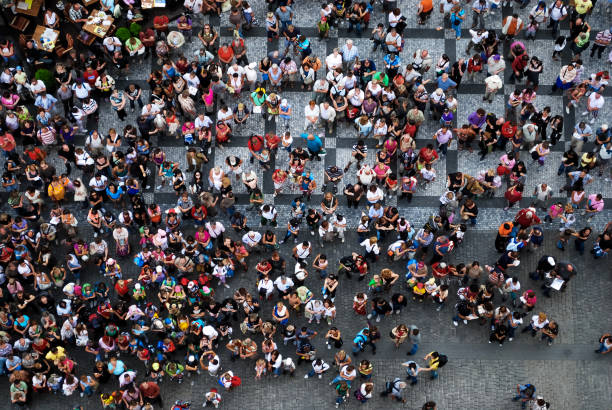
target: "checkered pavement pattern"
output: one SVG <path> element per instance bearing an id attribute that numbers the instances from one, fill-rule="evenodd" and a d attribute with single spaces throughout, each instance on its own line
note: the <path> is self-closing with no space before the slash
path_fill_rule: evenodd
<path id="1" fill-rule="evenodd" d="M 592 283 L 577 282 L 560 300 L 542 302 L 541 307 L 558 319 L 562 330 L 559 342 L 547 351 L 533 340 L 522 340 L 500 350 L 485 343 L 487 329 L 453 327 L 450 320 L 451 305 L 439 314 L 428 307 L 411 305 L 401 316 L 380 324 L 385 339 L 393 326 L 403 322 L 418 323 L 425 340 L 419 354 L 436 349 L 449 354 L 452 360 L 442 372 L 440 380 L 431 383 L 425 376 L 417 389 L 407 390 L 408 408 L 417 409 L 427 400 L 437 400 L 440 409 L 472 408 L 485 410 L 519 408 L 511 399 L 515 383 L 530 382 L 542 387 L 540 391 L 559 409 L 604 409 L 612 402 L 609 367 L 587 353 L 603 327 L 609 330 L 611 322 L 601 309 L 612 285 L 608 272 L 596 263 L 576 259 L 579 270 L 589 276 Z M 263 407 L 283 409 L 328 408 L 336 397 L 327 384 L 314 380 L 302 381 L 303 369 L 295 379 L 266 380 L 258 383 L 252 380 L 252 363 L 230 364 L 224 352 L 225 362 L 243 378 L 243 385 L 236 392 L 224 394 L 224 407 L 252 409 Z M 544 168 L 528 163 L 527 194 L 539 182 L 548 182 L 556 192 L 565 182 L 555 171 L 582 108 L 565 114 L 565 98 L 550 89 L 560 68 L 571 59 L 567 50 L 560 62 L 551 60 L 552 46 L 549 30 L 541 29 L 535 41 L 526 41 L 528 54 L 537 54 L 545 62 L 536 107 L 551 106 L 553 114 L 563 114 L 565 122 L 564 139 L 555 146 Z M 426 189 L 419 190 L 410 204 L 391 196 L 385 203 L 397 206 L 401 214 L 418 227 L 437 210 L 439 197 L 445 192 L 445 174 L 461 170 L 472 175 L 497 165 L 496 155 L 490 155 L 480 162 L 477 152 L 458 151 L 454 140 L 446 156 L 435 165 L 438 179 Z M 214 146 L 205 173 L 215 164 L 225 168 L 224 158 L 231 153 L 243 158 L 245 170 L 256 170 L 266 203 L 275 205 L 280 214 L 277 235 L 281 236 L 289 216 L 290 203 L 300 192 L 287 188 L 274 198 L 271 174 L 248 162 L 247 138 L 251 134 L 280 133 L 286 130 L 285 124 L 252 116 L 246 126 L 236 128 L 231 143 L 222 148 Z M 408 19 L 404 47 L 400 56 L 404 66 L 417 48 L 428 48 L 435 61 L 444 53 L 453 61 L 468 56 L 465 51 L 469 36 L 457 41 L 454 34 L 435 7 L 432 17 L 420 26 L 416 24 L 416 0 L 398 0 L 398 5 Z M 331 30 L 328 40 L 317 41 L 315 27 L 320 3 L 312 0 L 302 0 L 294 5 L 294 24 L 311 39 L 313 53 L 322 60 L 351 37 L 362 58 L 371 57 L 380 68 L 384 54 L 379 50 L 372 53 L 367 31 L 359 38 L 345 26 Z M 500 193 L 495 198 L 478 200 L 481 216 L 453 257 L 453 261 L 493 261 L 497 256 L 479 245 L 492 243 L 498 225 L 514 215 L 501 209 L 505 205 Z M 341 123 L 330 133 L 322 127 L 317 130 L 327 153 L 320 162 L 311 161 L 307 168 L 317 178 L 318 186 L 309 204 L 317 208 L 322 196 L 323 169 L 331 164 L 346 165 L 357 134 L 351 124 Z M 510 70 L 506 70 L 505 86 L 490 105 L 481 99 L 484 92 L 484 75 L 477 76 L 473 83 L 465 77 L 456 95 L 458 101 L 457 124 L 466 123 L 467 116 L 478 107 L 503 116 L 505 102 L 515 86 L 507 84 Z M 344 283 L 338 297 L 339 325 L 342 329 L 347 350 L 353 334 L 363 325 L 351 313 L 350 302 L 353 294 L 364 287 L 355 283 Z M 279 94 L 292 105 L 294 113 L 288 127 L 297 145 L 306 145 L 298 137 L 303 130 L 303 107 L 312 96 L 297 83 L 283 88 Z M 232 33 L 226 13 L 219 18 L 207 16 L 194 18 L 194 37 L 173 54 L 191 58 L 199 51 L 200 44 L 195 34 L 204 23 L 210 23 L 221 36 L 221 42 L 230 41 Z M 180 386 L 166 382 L 161 388 L 167 405 L 176 398 L 188 398 L 199 406 L 204 392 L 215 385 L 214 379 L 206 377 Z M 375 381 L 378 392 L 386 380 L 404 374 L 399 364 L 403 359 L 388 345 L 375 356 L 365 356 L 376 364 Z M 265 29 L 260 26 L 252 29 L 245 38 L 249 62 L 258 62 L 266 53 L 284 48 L 282 40 L 267 41 Z M 150 96 L 146 80 L 150 71 L 158 67 L 154 58 L 132 63 L 126 78 L 110 71 L 120 88 L 134 82 L 143 87 L 143 100 Z M 136 113 L 128 112 L 127 122 L 120 122 L 108 103 L 101 102 L 98 124 L 88 124 L 89 129 L 97 128 L 105 135 L 109 127 L 121 128 L 128 123 L 135 124 Z M 143 195 L 147 203 L 156 202 L 164 209 L 175 206 L 177 197 L 170 187 L 156 188 L 160 182 L 157 176 Z M 162 147 L 169 160 L 177 161 L 185 171 L 185 148 L 181 139 L 153 137 L 150 145 Z M 601 178 L 589 188 L 589 193 L 601 192 L 606 199 L 606 210 L 593 219 L 592 226 L 601 227 L 612 217 L 612 190 L 609 182 Z M 79 404 L 93 408 L 100 405 L 94 400 L 72 397 L 47 403 L 35 401 L 32 407 L 60 409 Z M 335 244 L 325 250 L 333 261 L 338 259 L 357 247 L 357 236 L 349 232 L 346 244 Z M 610 21 L 601 0 L 588 20 L 594 33 L 607 26 Z M 247 210 L 248 197 L 242 183 L 235 183 L 234 190 L 239 201 L 237 206 L 252 222 L 259 219 L 256 212 Z M 428 119 L 418 133 L 417 148 L 426 146 L 439 126 Z M 501 18 L 512 13 L 512 8 L 504 8 L 485 18 L 487 28 L 501 29 Z M 585 75 L 608 67 L 604 61 L 591 58 L 584 52 Z M 342 198 L 339 212 L 347 217 L 350 227 L 355 227 L 362 209 L 347 209 Z M 233 108 L 240 101 L 249 103 L 245 92 L 239 96 L 223 95 L 219 98 Z M 267 10 L 263 1 L 251 1 L 258 21 L 263 22 Z M 527 283 L 528 266 L 533 266 L 538 256 L 532 255 L 523 260 L 520 276 Z M 378 2 L 371 17 L 370 29 L 379 22 L 387 22 Z M 286 168 L 288 155 L 280 150 L 270 169 Z M 608 100 L 594 127 L 609 120 L 612 108 Z M 362 408 L 379 408 L 388 403 L 376 397 Z M 551 241 L 542 251 L 564 258 Z M 231 284 L 253 288 L 253 280 L 244 277 Z M 88 232 L 83 211 L 76 211 L 82 232 Z M 126 275 L 133 278 L 136 269 L 126 259 Z M 514 6 L 525 22 L 531 6 L 521 11 Z M 585 317 L 593 318 L 593 327 L 581 324 Z M 375 153 L 374 140 L 367 140 L 370 153 Z M 345 176 L 347 183 L 356 180 L 352 172 Z M 231 293 L 220 288 L 218 295 L 229 297 Z M 290 248 L 280 251 L 290 261 Z M 63 172 L 63 164 L 53 161 L 59 172 Z M 562 34 L 568 35 L 567 24 L 561 26 Z M 324 359 L 331 361 L 333 355 L 323 352 Z M 403 272 L 403 266 L 395 263 L 396 272 Z M 431 70 L 424 78 L 436 79 Z M 356 406 L 356 401 L 349 401 L 347 409 Z M 291 350 L 281 346 L 284 354 L 292 354 Z M 218 215 L 225 225 L 230 226 L 224 216 Z M 546 226 L 547 231 L 554 235 L 554 227 Z M 584 292 L 591 292 L 592 297 L 585 300 Z M 323 67 L 316 76 L 326 75 Z M 80 135 L 76 145 L 85 143 Z M 527 197 L 520 205 L 530 204 Z"/>

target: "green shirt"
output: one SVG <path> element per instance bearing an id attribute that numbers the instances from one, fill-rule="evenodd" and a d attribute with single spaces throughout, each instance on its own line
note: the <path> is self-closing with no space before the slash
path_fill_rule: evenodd
<path id="1" fill-rule="evenodd" d="M 317 24 L 317 28 L 318 28 L 320 32 L 327 32 L 329 29 L 329 24 L 326 22 L 328 21 L 324 22 L 319 21 Z"/>

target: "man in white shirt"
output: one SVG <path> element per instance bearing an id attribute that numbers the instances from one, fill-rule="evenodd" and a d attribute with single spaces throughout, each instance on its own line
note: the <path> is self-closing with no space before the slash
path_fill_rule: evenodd
<path id="1" fill-rule="evenodd" d="M 387 49 L 388 53 L 399 53 L 401 46 L 402 41 L 402 37 L 399 35 L 394 27 L 392 27 L 388 34 L 387 34 L 385 38 L 385 42 Z"/>
<path id="2" fill-rule="evenodd" d="M 348 100 L 351 105 L 355 107 L 361 107 L 365 97 L 365 95 L 364 91 L 359 88 L 355 87 L 348 92 L 347 97 Z"/>
<path id="3" fill-rule="evenodd" d="M 315 93 L 315 100 L 317 104 L 318 104 L 324 101 L 329 91 L 329 86 L 330 86 L 328 82 L 325 78 L 322 78 L 315 81 L 313 86 L 313 90 Z"/>
<path id="4" fill-rule="evenodd" d="M 108 181 L 106 176 L 100 173 L 98 173 L 90 180 L 89 185 L 89 187 L 99 193 L 101 193 L 106 190 L 107 183 Z"/>
<path id="5" fill-rule="evenodd" d="M 358 178 L 360 183 L 364 186 L 366 186 L 366 187 L 370 185 L 375 175 L 374 171 L 371 168 L 368 164 L 363 164 L 362 166 L 357 173 Z"/>
<path id="6" fill-rule="evenodd" d="M 276 218 L 277 216 L 277 211 L 273 205 L 265 204 L 260 207 L 261 213 L 261 225 L 264 226 L 268 223 L 276 228 L 277 224 Z"/>
<path id="7" fill-rule="evenodd" d="M 88 97 L 91 90 L 91 88 L 87 82 L 83 82 L 83 81 L 78 80 L 72 85 L 72 89 L 74 93 L 74 94 L 79 100 L 83 100 Z M 31 87 L 31 90 L 34 94 L 34 91 Z"/>
<path id="8" fill-rule="evenodd" d="M 323 121 L 323 122 L 327 124 L 328 132 L 332 133 L 334 128 L 336 113 L 335 109 L 326 101 L 321 104 L 319 108 L 320 112 L 320 117 Z"/>
<path id="9" fill-rule="evenodd" d="M 209 234 L 212 239 L 217 239 L 217 243 L 222 243 L 223 241 L 223 233 L 225 232 L 225 228 L 223 224 L 221 222 L 215 221 L 211 221 L 213 222 L 206 222 L 205 226 Z"/>
<path id="10" fill-rule="evenodd" d="M 304 106 L 304 118 L 305 116 L 304 125 L 305 132 L 309 127 L 316 128 L 318 124 L 318 122 L 320 115 L 320 111 L 319 107 L 316 103 L 315 100 L 311 100 L 308 105 Z"/>
<path id="11" fill-rule="evenodd" d="M 217 117 L 217 121 L 221 121 L 225 123 L 227 123 L 232 120 L 233 120 L 233 113 L 232 109 L 227 106 L 223 106 L 218 112 Z"/>
<path id="12" fill-rule="evenodd" d="M 310 254 L 312 248 L 311 244 L 307 241 L 303 241 L 305 242 L 300 243 L 293 248 L 293 256 L 296 260 L 302 264 L 306 263 L 306 260 Z"/>
<path id="13" fill-rule="evenodd" d="M 202 128 L 206 128 L 211 127 L 213 123 L 211 119 L 203 113 L 201 113 L 195 118 L 194 123 L 195 129 L 198 130 Z"/>
<path id="14" fill-rule="evenodd" d="M 242 240 L 243 244 L 246 246 L 248 251 L 251 251 L 257 248 L 262 238 L 262 234 L 256 231 L 250 231 L 243 235 Z"/>
<path id="15" fill-rule="evenodd" d="M 497 74 L 493 74 L 485 79 L 485 83 L 486 87 L 485 94 L 483 97 L 483 101 L 487 101 L 491 104 L 497 91 L 501 89 L 503 85 L 501 78 Z"/>
<path id="16" fill-rule="evenodd" d="M 105 47 L 105 51 L 107 52 L 109 56 L 112 56 L 116 49 L 117 50 L 121 50 L 122 46 L 121 42 L 117 37 L 113 36 L 108 36 L 103 40 L 103 44 Z"/>
<path id="17" fill-rule="evenodd" d="M 584 116 L 588 114 L 591 118 L 589 122 L 593 124 L 598 117 L 598 113 L 603 106 L 605 101 L 603 96 L 599 92 L 594 92 L 587 98 L 587 110 L 581 114 Z"/>
<path id="18" fill-rule="evenodd" d="M 234 63 L 228 68 L 227 73 L 228 77 L 230 77 L 235 73 L 237 73 L 241 77 L 245 75 L 245 69 L 241 66 L 236 63 Z"/>
<path id="19" fill-rule="evenodd" d="M 342 60 L 343 60 L 342 56 L 337 48 L 335 48 L 332 53 L 333 54 L 328 55 L 325 60 L 326 66 L 328 70 L 333 70 L 337 68 L 342 68 Z"/>

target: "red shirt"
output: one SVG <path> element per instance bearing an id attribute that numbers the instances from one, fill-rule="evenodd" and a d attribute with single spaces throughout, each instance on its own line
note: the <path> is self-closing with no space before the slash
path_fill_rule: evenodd
<path id="1" fill-rule="evenodd" d="M 232 48 L 228 47 L 220 47 L 218 51 L 218 55 L 221 61 L 225 62 L 229 62 L 233 59 L 234 55 L 234 51 Z"/>
<path id="2" fill-rule="evenodd" d="M 258 135 L 253 135 L 255 136 L 250 137 L 248 141 L 248 148 L 252 151 L 256 152 L 260 152 L 263 149 L 264 141 L 262 137 Z"/>
<path id="3" fill-rule="evenodd" d="M 432 149 L 433 150 L 428 150 L 426 146 L 419 151 L 419 156 L 424 162 L 429 163 L 431 162 L 435 159 L 439 158 L 439 157 L 436 151 Z"/>
<path id="4" fill-rule="evenodd" d="M 167 16 L 165 15 L 160 15 L 155 17 L 154 16 L 153 22 L 155 26 L 167 26 L 169 22 L 169 20 Z"/>
<path id="5" fill-rule="evenodd" d="M 8 152 L 13 151 L 16 147 L 16 143 L 14 138 L 11 133 L 5 132 L 4 136 L 0 136 L 0 146 L 3 150 Z"/>
<path id="6" fill-rule="evenodd" d="M 84 73 L 83 72 L 83 77 L 89 84 L 92 88 L 95 87 L 95 82 L 99 75 L 97 71 L 92 69 L 86 69 Z"/>
<path id="7" fill-rule="evenodd" d="M 278 135 L 274 134 L 266 134 L 265 138 L 268 149 L 274 149 L 278 147 L 281 141 L 281 139 Z"/>
<path id="8" fill-rule="evenodd" d="M 115 285 L 114 287 L 118 294 L 120 295 L 124 295 L 128 293 L 129 291 L 128 283 L 125 281 L 123 281 L 123 285 L 122 286 L 120 281 L 118 281 Z"/>

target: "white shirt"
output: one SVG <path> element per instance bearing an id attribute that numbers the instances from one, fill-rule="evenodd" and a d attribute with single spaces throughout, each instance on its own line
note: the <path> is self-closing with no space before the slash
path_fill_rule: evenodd
<path id="1" fill-rule="evenodd" d="M 271 220 L 275 218 L 277 214 L 277 212 L 274 206 L 269 206 L 269 208 L 268 212 L 264 211 L 265 204 L 260 207 L 262 217 L 266 219 Z"/>
<path id="2" fill-rule="evenodd" d="M 318 106 L 316 104 L 312 109 L 309 104 L 304 107 L 304 113 L 305 117 L 317 117 L 317 119 L 320 115 L 320 111 Z"/>
<path id="3" fill-rule="evenodd" d="M 367 252 L 372 252 L 377 255 L 379 254 L 379 248 L 377 244 L 378 243 L 372 243 L 371 244 L 370 239 L 367 239 L 360 243 L 361 246 L 364 246 Z"/>
<path id="4" fill-rule="evenodd" d="M 294 282 L 288 276 L 283 284 L 281 277 L 278 277 L 274 282 L 275 285 L 280 291 L 284 291 L 290 288 L 294 285 Z M 286 309 L 285 307 L 282 308 L 284 309 L 277 312 L 279 316 L 284 316 Z"/>
<path id="5" fill-rule="evenodd" d="M 248 246 L 254 246 L 259 243 L 262 237 L 262 236 L 259 232 L 255 231 L 251 231 L 243 235 L 242 240 L 243 243 Z M 250 234 L 250 232 L 254 234 L 252 239 L 249 235 Z"/>
<path id="6" fill-rule="evenodd" d="M 335 54 L 333 53 L 328 56 L 327 56 L 325 61 L 328 68 L 328 70 L 332 70 L 336 68 L 342 67 L 342 55 L 338 53 L 337 55 L 333 55 Z"/>
<path id="7" fill-rule="evenodd" d="M 354 88 L 348 93 L 347 97 L 352 106 L 358 107 L 362 105 L 363 101 L 364 101 L 365 95 L 364 91 L 358 88 Z"/>
<path id="8" fill-rule="evenodd" d="M 91 88 L 88 83 L 83 82 L 81 87 L 78 87 L 76 83 L 72 85 L 72 90 L 73 90 L 77 98 L 82 99 L 87 98 L 91 89 Z"/>
<path id="9" fill-rule="evenodd" d="M 121 49 L 122 45 L 121 41 L 116 37 L 112 36 L 108 37 L 106 37 L 103 41 L 103 43 L 107 50 L 112 53 L 113 52 L 117 49 Z"/>
<path id="10" fill-rule="evenodd" d="M 200 115 L 199 117 L 198 115 L 194 121 L 194 125 L 196 129 L 202 128 L 206 128 L 210 127 L 213 123 L 211 119 L 207 116 L 206 117 L 205 115 L 203 119 L 200 119 Z"/>
<path id="11" fill-rule="evenodd" d="M 212 238 L 217 238 L 221 233 L 225 232 L 225 230 L 224 226 L 220 222 L 216 222 L 214 226 L 209 222 L 208 221 L 205 225 L 208 232 Z"/>
<path id="12" fill-rule="evenodd" d="M 336 112 L 334 108 L 330 105 L 329 104 L 327 110 L 324 106 L 325 103 L 321 103 L 319 108 L 320 112 L 320 117 L 325 120 L 332 120 L 335 118 Z"/>
<path id="13" fill-rule="evenodd" d="M 602 96 L 597 93 L 592 93 L 589 97 L 589 106 L 593 109 L 601 109 L 603 106 L 605 101 L 603 96 Z"/>

